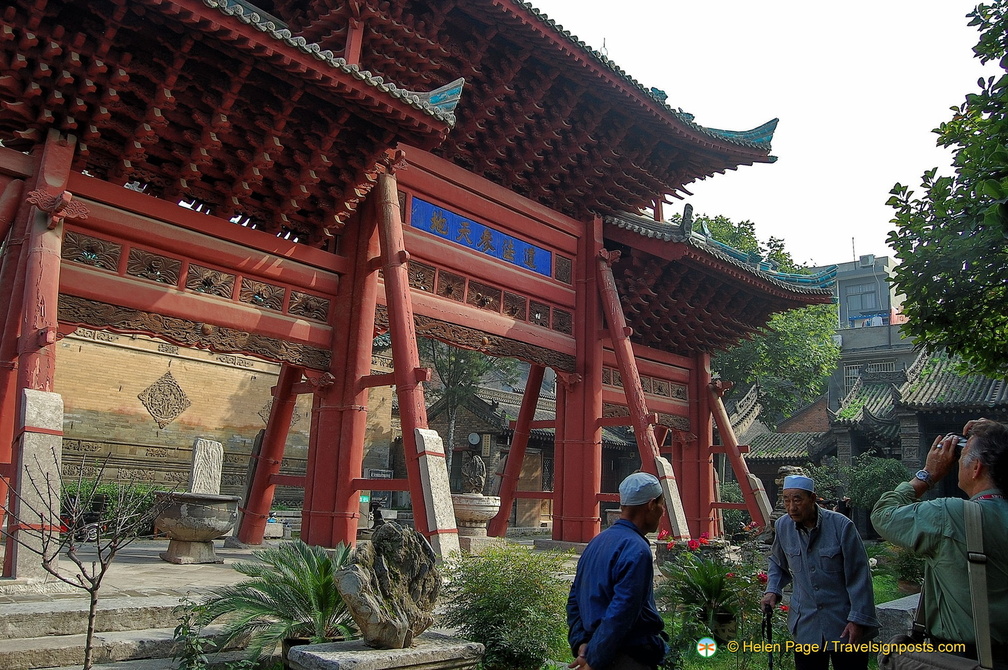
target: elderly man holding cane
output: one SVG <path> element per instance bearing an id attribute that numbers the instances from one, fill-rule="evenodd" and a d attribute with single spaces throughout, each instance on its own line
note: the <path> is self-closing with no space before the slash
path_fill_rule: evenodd
<path id="1" fill-rule="evenodd" d="M 775 607 L 780 601 L 784 586 L 793 583 L 793 593 L 788 614 L 788 626 L 794 641 L 803 650 L 795 652 L 796 670 L 827 670 L 831 660 L 834 670 L 866 670 L 870 654 L 868 650 L 859 648 L 858 644 L 870 640 L 878 631 L 870 569 L 863 543 L 852 521 L 845 516 L 817 505 L 813 479 L 803 476 L 789 476 L 784 479 L 782 497 L 787 515 L 778 519 L 775 525 L 775 538 L 770 552 L 767 589 L 761 604 L 765 607 Z"/>

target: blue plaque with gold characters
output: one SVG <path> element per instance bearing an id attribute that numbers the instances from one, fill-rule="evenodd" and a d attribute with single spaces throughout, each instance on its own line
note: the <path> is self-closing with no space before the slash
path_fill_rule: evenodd
<path id="1" fill-rule="evenodd" d="M 467 219 L 445 208 L 436 206 L 415 196 L 412 201 L 411 218 L 411 226 L 480 253 L 485 254 L 527 270 L 532 271 L 547 277 L 552 277 L 552 252 L 485 225 Z"/>

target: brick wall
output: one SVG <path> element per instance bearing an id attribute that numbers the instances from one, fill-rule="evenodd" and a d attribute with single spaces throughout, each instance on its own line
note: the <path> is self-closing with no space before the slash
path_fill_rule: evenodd
<path id="1" fill-rule="evenodd" d="M 62 395 L 65 408 L 63 451 L 64 472 L 75 474 L 83 465 L 86 475 L 95 475 L 98 462 L 108 456 L 107 479 L 144 482 L 186 488 L 192 444 L 197 437 L 221 442 L 225 449 L 221 492 L 243 496 L 247 477 L 248 459 L 256 434 L 265 427 L 280 365 L 254 358 L 183 348 L 146 337 L 80 329 L 58 342 L 54 390 Z M 384 386 L 370 391 L 367 442 L 375 447 L 366 451 L 364 467 L 387 468 L 390 440 L 391 390 Z M 285 474 L 304 474 L 307 454 L 312 396 L 306 394 L 298 398 L 281 470 Z M 276 499 L 299 503 L 304 497 L 300 488 L 278 487 Z"/>

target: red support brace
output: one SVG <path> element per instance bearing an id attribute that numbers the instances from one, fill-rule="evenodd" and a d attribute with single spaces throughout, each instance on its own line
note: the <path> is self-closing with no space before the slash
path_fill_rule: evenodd
<path id="1" fill-rule="evenodd" d="M 409 255 L 405 248 L 401 216 L 395 176 L 386 173 L 380 175 L 374 193 L 380 213 L 378 224 L 384 281 L 392 346 L 394 368 L 404 451 L 416 529 L 429 538 L 435 529 L 430 527 L 424 502 L 424 483 L 421 476 L 415 429 L 428 427 L 424 393 L 416 372 L 420 365 L 407 266 Z"/>
<path id="2" fill-rule="evenodd" d="M 765 512 L 770 509 L 769 502 L 764 491 L 754 489 L 751 483 L 748 468 L 738 443 L 722 400 L 722 395 L 731 387 L 719 380 L 710 382 L 708 388 L 714 419 L 717 425 L 728 458 L 740 487 L 746 507 L 753 521 L 764 527 L 769 521 L 769 515 Z M 757 496 L 762 496 L 762 501 L 757 501 Z"/>
<path id="3" fill-rule="evenodd" d="M 262 543 L 269 511 L 274 496 L 275 484 L 271 478 L 280 471 L 286 441 L 294 411 L 297 397 L 292 391 L 293 385 L 301 380 L 302 372 L 301 368 L 284 363 L 281 367 L 278 380 L 275 389 L 269 418 L 255 469 L 248 499 L 245 503 L 238 535 L 239 541 L 246 544 L 258 545 Z"/>
<path id="4" fill-rule="evenodd" d="M 630 338 L 631 330 L 627 325 L 613 275 L 611 266 L 619 257 L 619 253 L 601 250 L 597 257 L 598 285 L 611 342 L 616 358 L 640 456 L 643 470 L 659 476 L 656 459 L 661 457 L 652 422 L 653 416 L 648 410 Z M 672 536 L 678 538 L 689 537 L 686 519 L 681 513 L 682 504 L 673 471 L 664 473 L 673 500 L 668 501 L 666 510 Z"/>
<path id="5" fill-rule="evenodd" d="M 488 534 L 495 537 L 503 537 L 507 530 L 511 508 L 513 503 L 529 437 L 531 431 L 530 427 L 538 404 L 545 368 L 540 365 L 531 365 L 529 372 L 528 379 L 514 432 L 511 446 L 502 480 L 500 495 L 501 503 L 498 513 L 488 524 Z"/>

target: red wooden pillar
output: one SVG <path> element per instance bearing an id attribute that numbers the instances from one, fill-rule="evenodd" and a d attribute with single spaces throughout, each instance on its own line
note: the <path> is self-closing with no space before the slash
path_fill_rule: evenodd
<path id="1" fill-rule="evenodd" d="M 531 426 L 539 400 L 545 369 L 542 365 L 531 365 L 526 386 L 514 431 L 511 446 L 502 479 L 500 494 L 500 510 L 488 525 L 488 535 L 496 537 L 503 537 L 507 530 L 510 513 L 530 434 Z"/>
<path id="2" fill-rule="evenodd" d="M 554 481 L 552 505 L 552 538 L 558 540 L 564 536 L 564 501 L 565 493 L 564 478 L 565 474 L 566 414 L 565 410 L 567 402 L 567 379 L 558 374 L 557 379 L 555 411 L 554 446 Z"/>
<path id="3" fill-rule="evenodd" d="M 16 418 L 20 410 L 21 388 L 52 392 L 55 372 L 55 347 L 58 324 L 58 306 L 62 221 L 36 206 L 21 206 L 19 213 L 25 220 L 26 243 L 20 252 L 21 278 L 13 281 L 15 293 L 11 297 L 5 326 L 4 341 L 8 347 L 16 341 L 16 364 L 11 351 L 7 352 L 10 357 L 2 360 L 3 374 L 0 378 L 0 411 L 4 414 L 0 429 L 10 433 L 0 434 L 0 464 L 16 491 L 22 483 L 15 478 L 20 469 L 20 444 L 13 434 Z M 74 138 L 63 138 L 56 130 L 50 130 L 41 153 L 33 184 L 33 200 L 39 203 L 63 196 L 69 178 L 76 142 Z M 17 529 L 13 518 L 7 518 L 8 543 L 16 542 Z M 14 552 L 7 551 L 3 574 L 12 574 Z M 4 485 L 0 493 L 8 503 L 10 493 Z M 15 231 L 19 226 L 16 220 L 12 225 Z"/>
<path id="4" fill-rule="evenodd" d="M 238 538 L 242 543 L 258 545 L 262 543 L 269 510 L 274 496 L 275 488 L 271 478 L 280 471 L 286 441 L 294 411 L 297 397 L 293 392 L 293 385 L 300 381 L 302 376 L 302 368 L 283 363 L 281 367 L 277 383 L 274 389 L 273 400 L 267 425 L 260 450 L 248 499 L 245 503 Z"/>
<path id="5" fill-rule="evenodd" d="M 23 216 L 17 216 L 22 201 L 24 181 L 14 180 L 7 185 L 0 200 L 0 223 L 3 227 L 4 250 L 0 272 L 0 322 L 3 328 L 0 332 L 0 474 L 6 474 L 6 468 L 12 461 L 16 417 L 15 412 L 16 366 L 14 362 L 18 335 L 20 331 L 20 314 L 23 295 L 23 267 L 21 263 L 22 242 L 27 221 L 27 204 Z M 6 479 L 0 479 L 0 501 L 6 501 L 8 493 Z M 0 527 L 4 522 L 4 513 L 0 510 Z M 17 281 L 19 275 L 22 282 Z"/>
<path id="6" fill-rule="evenodd" d="M 710 354 L 698 354 L 695 358 L 691 397 L 696 399 L 696 413 L 692 418 L 697 438 L 695 442 L 684 444 L 682 452 L 684 477 L 690 484 L 690 489 L 683 495 L 691 530 L 694 536 L 706 532 L 713 535 L 717 532 L 717 525 L 713 515 L 711 503 L 715 500 L 713 457 L 712 449 L 713 441 L 712 416 L 708 386 L 711 380 Z"/>
<path id="7" fill-rule="evenodd" d="M 407 267 L 409 255 L 406 251 L 395 177 L 391 174 L 381 174 L 375 190 L 379 215 L 378 227 L 381 244 L 381 256 L 391 338 L 396 390 L 399 406 L 403 444 L 415 525 L 418 531 L 429 537 L 435 529 L 431 528 L 427 516 L 424 490 L 414 429 L 428 427 L 425 400 L 421 381 L 427 379 L 427 371 L 420 366 Z"/>
<path id="8" fill-rule="evenodd" d="M 602 415 L 602 315 L 597 280 L 596 258 L 602 249 L 602 223 L 600 217 L 592 217 L 578 243 L 578 252 L 575 264 L 576 293 L 574 323 L 576 373 L 580 377 L 567 393 L 566 415 L 563 474 L 564 478 L 562 532 L 561 541 L 587 542 L 600 532 L 599 499 L 601 484 L 601 428 L 599 419 Z"/>
<path id="9" fill-rule="evenodd" d="M 368 208 L 363 217 L 345 230 L 344 239 L 354 259 L 351 275 L 341 277 L 333 307 L 333 343 L 330 369 L 335 380 L 331 386 L 321 388 L 315 393 L 305 490 L 305 504 L 302 516 L 302 539 L 309 544 L 332 547 L 338 543 L 355 544 L 359 516 L 359 494 L 352 481 L 361 476 L 366 426 L 368 389 L 358 382 L 370 373 L 375 310 L 378 290 L 377 276 L 370 262 L 379 253 L 373 208 Z"/>

